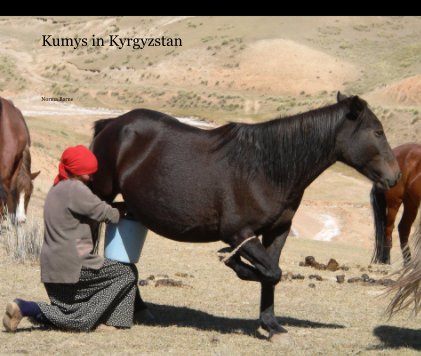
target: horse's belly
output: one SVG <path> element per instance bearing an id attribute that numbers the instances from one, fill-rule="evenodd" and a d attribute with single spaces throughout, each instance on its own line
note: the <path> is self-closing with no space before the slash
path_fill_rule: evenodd
<path id="1" fill-rule="evenodd" d="M 176 241 L 185 242 L 196 242 L 200 243 L 205 242 L 212 242 L 219 241 L 221 237 L 215 227 L 204 224 L 205 225 L 198 225 L 192 226 L 184 225 L 177 223 L 168 224 L 161 222 L 153 222 L 147 225 L 150 229 L 156 233 L 162 236 Z"/>

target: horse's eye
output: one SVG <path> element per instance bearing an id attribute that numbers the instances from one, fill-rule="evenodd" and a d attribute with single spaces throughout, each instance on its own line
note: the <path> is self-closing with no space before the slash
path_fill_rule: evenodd
<path id="1" fill-rule="evenodd" d="M 375 131 L 375 135 L 376 137 L 380 137 L 384 136 L 384 131 L 382 130 L 377 130 L 379 131 Z"/>

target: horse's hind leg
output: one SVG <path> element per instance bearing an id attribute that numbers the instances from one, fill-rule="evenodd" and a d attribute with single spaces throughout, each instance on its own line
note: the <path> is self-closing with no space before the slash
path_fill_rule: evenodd
<path id="1" fill-rule="evenodd" d="M 380 262 L 384 264 L 391 264 L 390 256 L 390 252 L 392 247 L 392 235 L 395 225 L 396 216 L 399 210 L 402 200 L 400 199 L 391 199 L 393 200 L 388 200 L 387 207 L 386 226 L 384 240 L 383 251 Z"/>
<path id="2" fill-rule="evenodd" d="M 415 202 L 410 198 L 408 197 L 403 201 L 404 209 L 401 220 L 398 226 L 399 235 L 402 253 L 403 254 L 404 264 L 406 265 L 410 262 L 411 258 L 410 249 L 409 251 L 408 241 L 412 225 L 417 215 L 418 210 L 420 202 Z"/>

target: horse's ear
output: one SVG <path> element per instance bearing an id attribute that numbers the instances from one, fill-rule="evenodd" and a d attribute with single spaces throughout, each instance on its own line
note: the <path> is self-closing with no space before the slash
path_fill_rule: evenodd
<path id="1" fill-rule="evenodd" d="M 338 90 L 337 97 L 337 102 L 343 101 L 343 100 L 347 99 L 347 96 L 343 94 L 339 91 Z"/>
<path id="2" fill-rule="evenodd" d="M 347 116 L 350 119 L 354 120 L 358 118 L 361 113 L 364 110 L 365 104 L 366 103 L 357 96 L 353 96 L 351 102 L 350 107 L 350 111 Z"/>
<path id="3" fill-rule="evenodd" d="M 30 174 L 31 178 L 31 180 L 34 180 L 40 173 L 40 171 L 33 173 Z"/>

